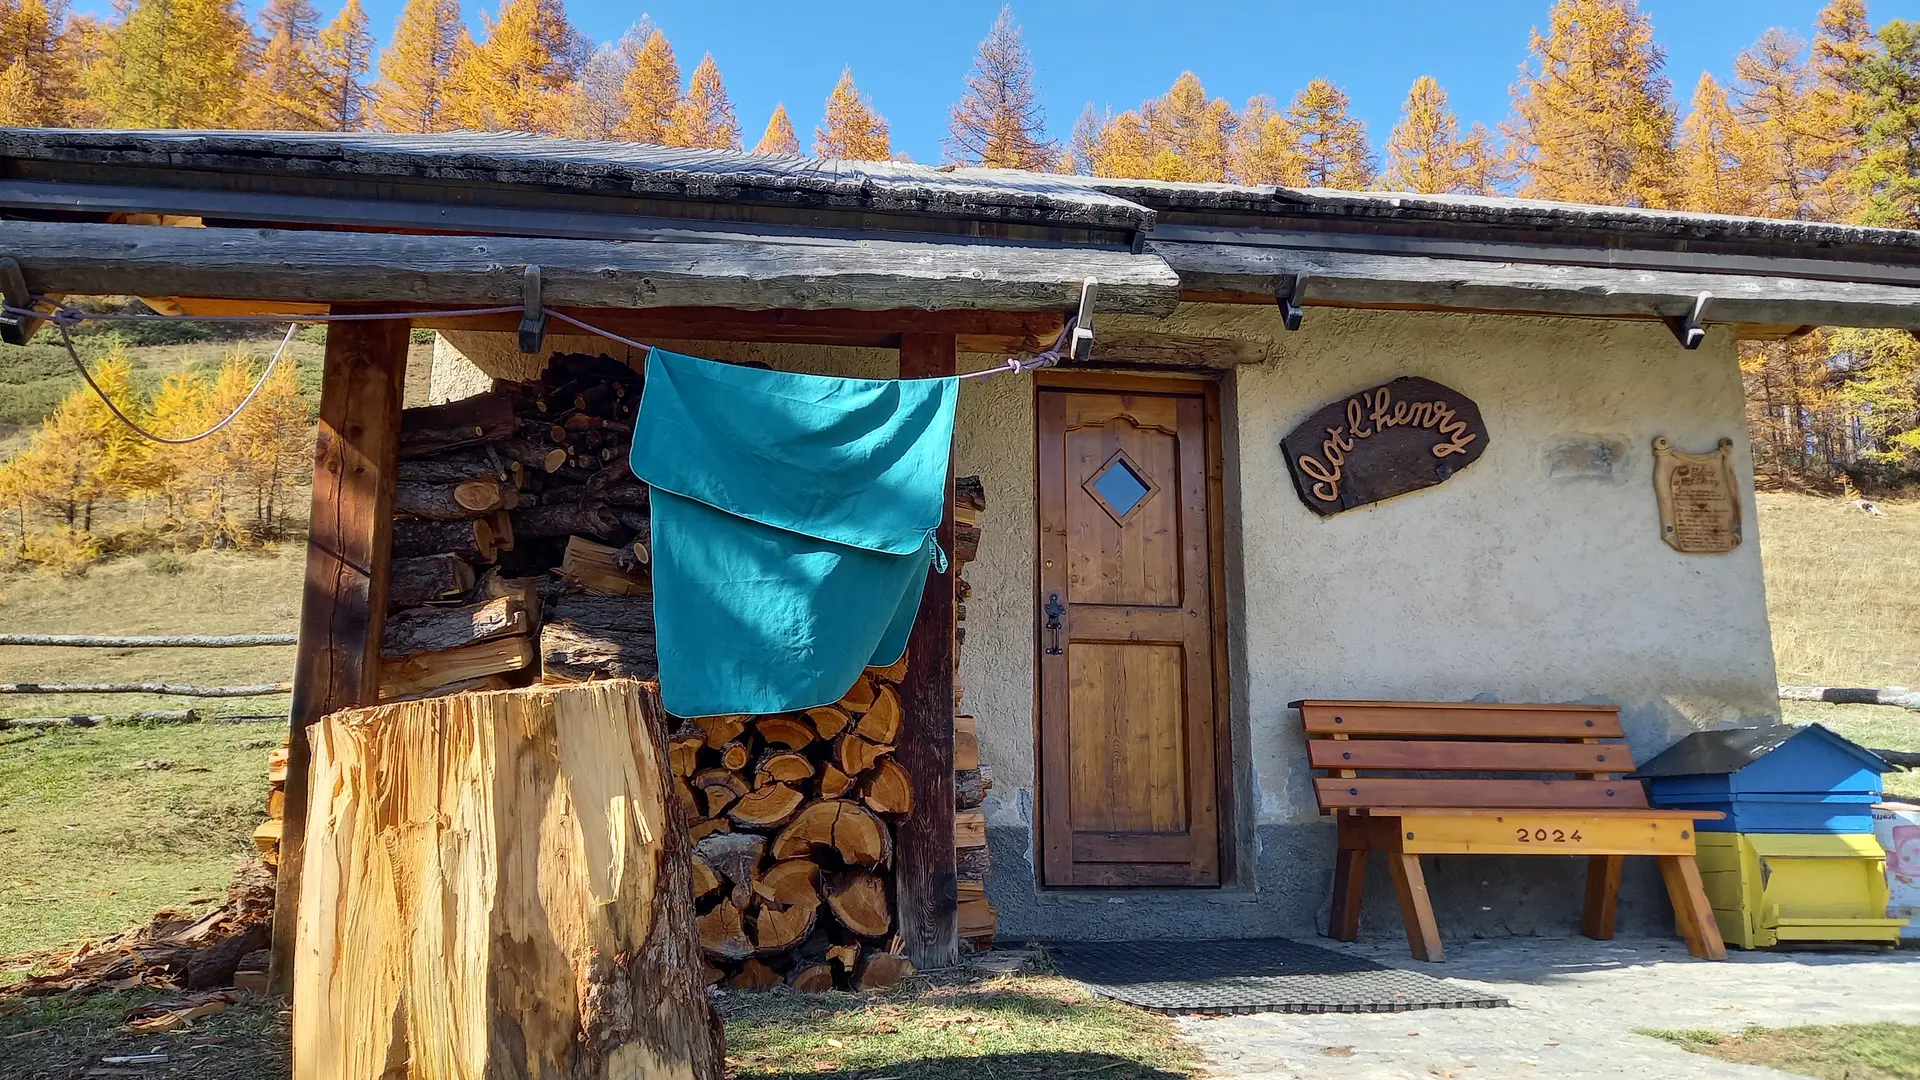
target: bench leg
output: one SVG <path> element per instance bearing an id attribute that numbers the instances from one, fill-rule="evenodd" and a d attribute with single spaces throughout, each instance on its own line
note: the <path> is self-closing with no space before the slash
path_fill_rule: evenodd
<path id="1" fill-rule="evenodd" d="M 1404 921 L 1412 956 L 1417 959 L 1436 963 L 1444 961 L 1444 954 L 1418 854 L 1388 853 L 1389 866 Z"/>
<path id="2" fill-rule="evenodd" d="M 1624 856 L 1616 855 L 1594 855 L 1589 858 L 1585 903 L 1581 931 L 1584 936 L 1596 940 L 1611 940 L 1615 935 L 1616 911 Z"/>
<path id="3" fill-rule="evenodd" d="M 1358 940 L 1368 852 L 1363 848 L 1342 848 L 1337 851 L 1334 875 L 1329 936 L 1336 940 L 1351 942 Z"/>
<path id="4" fill-rule="evenodd" d="M 1674 907 L 1679 931 L 1687 943 L 1690 954 L 1698 958 L 1709 960 L 1723 960 L 1726 956 L 1726 949 L 1704 889 L 1694 856 L 1658 856 L 1659 865 Z"/>

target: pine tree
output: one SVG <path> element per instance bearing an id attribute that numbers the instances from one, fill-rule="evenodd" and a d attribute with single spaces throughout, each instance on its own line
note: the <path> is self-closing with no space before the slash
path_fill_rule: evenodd
<path id="1" fill-rule="evenodd" d="M 1894 19 L 1881 28 L 1878 35 L 1883 51 L 1866 60 L 1859 68 L 1860 114 L 1865 120 L 1860 143 L 1861 158 L 1851 180 L 1863 200 L 1858 220 L 1866 224 L 1908 229 L 1920 227 L 1920 24 Z"/>
<path id="2" fill-rule="evenodd" d="M 71 51 L 64 44 L 67 10 L 65 0 L 0 0 L 0 126 L 62 126 L 71 122 L 68 112 L 76 93 L 78 72 Z"/>
<path id="3" fill-rule="evenodd" d="M 1432 76 L 1417 77 L 1403 106 L 1402 115 L 1387 141 L 1387 165 L 1382 181 L 1389 190 L 1436 194 L 1454 193 L 1491 195 L 1497 178 L 1497 156 L 1491 147 L 1492 135 L 1477 123 L 1462 137 L 1457 119 L 1449 105 L 1447 93 Z"/>
<path id="4" fill-rule="evenodd" d="M 85 86 L 106 124 L 116 127 L 147 128 L 225 128 L 244 121 L 243 91 L 251 43 L 248 28 L 233 0 L 135 0 L 122 21 L 106 31 L 102 58 L 88 69 Z"/>
<path id="5" fill-rule="evenodd" d="M 1667 206 L 1671 195 L 1674 112 L 1669 100 L 1671 87 L 1664 75 L 1664 50 L 1654 42 L 1651 22 L 1633 0 L 1557 0 L 1550 12 L 1548 33 L 1532 32 L 1529 61 L 1512 91 L 1514 115 L 1510 123 L 1511 144 L 1523 171 L 1521 195 L 1565 201 L 1655 207 Z"/>
<path id="6" fill-rule="evenodd" d="M 450 78 L 449 115 L 457 126 L 469 129 L 558 133 L 566 130 L 568 97 L 585 63 L 584 41 L 567 19 L 561 0 L 505 0 L 496 20 L 491 20 L 486 40 L 463 50 Z"/>
<path id="7" fill-rule="evenodd" d="M 1056 146 L 1045 138 L 1045 114 L 1034 83 L 1034 65 L 1010 6 L 1003 6 L 987 37 L 980 43 L 960 102 L 952 108 L 945 150 L 948 161 L 989 167 L 1040 170 L 1056 161 Z"/>
<path id="8" fill-rule="evenodd" d="M 335 20 L 320 34 L 315 64 L 319 78 L 317 85 L 321 106 L 320 120 L 323 130 L 350 131 L 362 128 L 367 117 L 371 93 L 365 80 L 372 63 L 375 40 L 367 29 L 367 20 L 359 0 L 347 0 Z"/>
<path id="9" fill-rule="evenodd" d="M 716 63 L 709 52 L 696 67 L 686 93 L 673 108 L 667 136 L 667 146 L 738 150 L 741 146 L 740 132 L 733 105 L 727 95 Z"/>
<path id="10" fill-rule="evenodd" d="M 1703 73 L 1696 88 L 1690 113 L 1684 122 L 1676 158 L 1676 203 L 1682 209 L 1725 214 L 1755 215 L 1767 212 L 1770 175 L 1767 160 L 1755 131 L 1742 123 L 1730 105 L 1727 91 L 1709 74 Z"/>
<path id="11" fill-rule="evenodd" d="M 630 141 L 662 145 L 667 142 L 674 110 L 680 100 L 681 90 L 680 70 L 671 46 L 661 31 L 644 21 L 635 31 L 641 43 L 635 54 L 622 90 L 621 101 L 623 116 L 616 131 L 617 137 Z"/>
<path id="12" fill-rule="evenodd" d="M 827 99 L 824 118 L 816 128 L 814 150 L 817 157 L 832 159 L 861 160 L 887 160 L 892 156 L 887 122 L 873 108 L 870 100 L 856 88 L 849 66 L 843 73 Z"/>
<path id="13" fill-rule="evenodd" d="M 778 103 L 759 142 L 752 152 L 760 154 L 799 156 L 801 152 L 796 133 L 783 103 Z"/>
<path id="14" fill-rule="evenodd" d="M 449 130 L 454 126 L 448 110 L 449 83 L 462 33 L 462 16 L 458 0 L 408 0 L 388 48 L 381 54 L 378 81 L 373 94 L 372 117 L 379 129 L 396 132 L 427 133 Z"/>
<path id="15" fill-rule="evenodd" d="M 1089 153 L 1095 175 L 1182 181 L 1223 181 L 1227 178 L 1238 120 L 1229 104 L 1222 99 L 1208 97 L 1199 79 L 1191 72 L 1183 72 L 1165 95 L 1144 103 L 1140 110 L 1121 113 L 1104 126 Z"/>

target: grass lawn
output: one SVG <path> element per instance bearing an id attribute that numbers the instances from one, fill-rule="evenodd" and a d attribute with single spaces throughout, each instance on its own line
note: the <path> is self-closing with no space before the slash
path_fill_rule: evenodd
<path id="1" fill-rule="evenodd" d="M 1762 493 L 1758 496 L 1760 543 L 1779 680 L 1782 684 L 1920 688 L 1920 502 L 1881 502 L 1883 517 L 1871 517 L 1840 501 L 1783 493 Z M 1839 706 L 1808 702 L 1783 702 L 1784 719 L 1797 723 L 1817 722 L 1869 747 L 1920 751 L 1920 714 L 1882 706 Z M 1888 773 L 1888 792 L 1920 800 L 1920 772 Z"/>
<path id="2" fill-rule="evenodd" d="M 1672 1041 L 1692 1051 L 1743 1064 L 1763 1065 L 1824 1080 L 1920 1080 L 1920 1026 L 1888 1023 L 1750 1030 L 1734 1036 L 1707 1031 L 1648 1030 L 1641 1033 Z"/>
<path id="3" fill-rule="evenodd" d="M 189 1026 L 165 1033 L 140 1035 L 124 1030 L 122 1023 L 126 1010 L 169 996 L 150 990 L 0 1001 L 0 1074 L 11 1080 L 63 1080 L 91 1076 L 128 1075 L 153 1080 L 254 1080 L 286 1076 L 290 1069 L 288 1016 L 273 1002 L 252 995 L 217 1014 L 192 1021 Z M 106 1057 L 165 1054 L 166 1062 L 133 1066 L 105 1064 Z"/>

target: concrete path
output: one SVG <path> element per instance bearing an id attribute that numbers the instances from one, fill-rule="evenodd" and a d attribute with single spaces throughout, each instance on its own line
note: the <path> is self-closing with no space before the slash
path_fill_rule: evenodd
<path id="1" fill-rule="evenodd" d="M 1440 966 L 1410 960 L 1402 940 L 1385 936 L 1363 945 L 1314 942 L 1386 963 L 1472 984 L 1509 998 L 1513 1008 L 1318 1015 L 1263 1014 L 1247 1016 L 1182 1018 L 1181 1030 L 1205 1052 L 1210 1075 L 1235 1078 L 1472 1078 L 1692 1077 L 1761 1080 L 1788 1076 L 1776 1070 L 1725 1063 L 1632 1031 L 1636 1029 L 1701 1029 L 1733 1033 L 1748 1027 L 1891 1021 L 1920 1023 L 1920 952 L 1845 954 L 1733 952 L 1725 964 L 1693 961 L 1678 943 L 1654 940 L 1518 939 L 1447 942 L 1448 961 Z"/>

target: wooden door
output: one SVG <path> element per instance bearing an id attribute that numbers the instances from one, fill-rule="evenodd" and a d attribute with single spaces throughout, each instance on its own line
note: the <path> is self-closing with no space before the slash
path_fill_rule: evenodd
<path id="1" fill-rule="evenodd" d="M 1214 886 L 1221 877 L 1216 711 L 1225 694 L 1216 684 L 1217 639 L 1217 440 L 1210 385 L 1110 377 L 1086 388 L 1046 386 L 1038 394 L 1040 732 L 1043 884 L 1058 886 Z"/>

